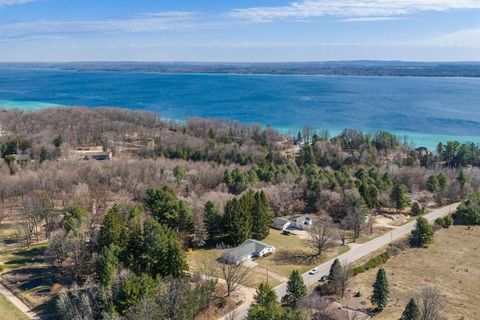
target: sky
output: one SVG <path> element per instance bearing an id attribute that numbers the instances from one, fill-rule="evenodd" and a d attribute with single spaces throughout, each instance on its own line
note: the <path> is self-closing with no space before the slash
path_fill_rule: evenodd
<path id="1" fill-rule="evenodd" d="M 242 62 L 355 60 L 455 61 L 480 61 L 480 0 L 231 0 L 0 0 L 0 62 L 130 61 L 175 61 Z"/>

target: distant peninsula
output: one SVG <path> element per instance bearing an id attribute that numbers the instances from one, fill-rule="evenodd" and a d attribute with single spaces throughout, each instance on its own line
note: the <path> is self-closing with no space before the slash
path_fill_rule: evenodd
<path id="1" fill-rule="evenodd" d="M 327 75 L 350 76 L 389 76 L 432 77 L 480 77 L 480 62 L 415 62 L 393 61 L 330 61 L 326 62 L 280 62 L 258 63 L 245 63 L 221 62 L 213 63 L 191 62 L 81 62 L 55 63 L 0 63 L 0 68 L 54 68 L 64 70 L 89 71 L 155 72 L 174 73 L 252 74 L 293 75 Z"/>

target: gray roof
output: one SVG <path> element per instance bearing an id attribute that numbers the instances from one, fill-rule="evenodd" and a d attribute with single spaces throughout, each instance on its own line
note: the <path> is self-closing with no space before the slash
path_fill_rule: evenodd
<path id="1" fill-rule="evenodd" d="M 285 226 L 285 225 L 290 223 L 290 221 L 277 217 L 275 217 L 274 219 L 273 217 L 272 224 L 276 226 L 281 227 Z"/>
<path id="2" fill-rule="evenodd" d="M 260 252 L 266 248 L 273 248 L 273 246 L 260 241 L 255 240 L 251 239 L 248 239 L 240 245 L 224 253 L 224 256 L 228 256 L 229 258 L 240 259 L 247 257 L 253 253 L 258 252 Z"/>
<path id="3" fill-rule="evenodd" d="M 311 220 L 310 216 L 307 214 L 303 214 L 305 215 L 299 215 L 291 217 L 289 220 L 294 222 L 298 220 L 298 222 L 303 223 L 306 221 Z"/>

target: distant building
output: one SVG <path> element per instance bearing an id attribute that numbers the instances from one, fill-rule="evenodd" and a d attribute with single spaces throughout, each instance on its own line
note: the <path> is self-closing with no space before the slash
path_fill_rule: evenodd
<path id="1" fill-rule="evenodd" d="M 79 147 L 75 150 L 70 150 L 69 153 L 68 159 L 83 160 L 95 160 L 99 161 L 110 160 L 112 159 L 112 152 L 108 151 L 104 151 L 102 146 L 87 146 L 85 147 Z"/>
<path id="2" fill-rule="evenodd" d="M 274 218 L 273 218 L 271 226 L 272 228 L 284 231 L 285 230 L 290 226 L 292 222 L 281 218 L 276 217 Z"/>
<path id="3" fill-rule="evenodd" d="M 17 162 L 17 164 L 29 162 L 31 159 L 29 155 L 27 154 L 15 154 L 11 155 L 11 157 L 16 164 Z"/>
<path id="4" fill-rule="evenodd" d="M 252 239 L 248 239 L 240 245 L 228 251 L 223 254 L 223 261 L 228 264 L 238 265 L 242 263 L 247 260 L 257 257 L 262 257 L 271 254 L 275 252 L 275 247 L 266 243 Z"/>
<path id="5" fill-rule="evenodd" d="M 291 222 L 291 226 L 293 226 L 300 229 L 306 230 L 310 229 L 313 225 L 313 221 L 312 220 L 308 214 L 303 214 L 305 215 L 299 215 L 291 217 L 289 220 Z"/>
<path id="6" fill-rule="evenodd" d="M 85 153 L 84 160 L 95 160 L 99 161 L 106 160 L 110 160 L 112 157 L 112 153 L 110 152 L 90 152 L 86 154 Z"/>

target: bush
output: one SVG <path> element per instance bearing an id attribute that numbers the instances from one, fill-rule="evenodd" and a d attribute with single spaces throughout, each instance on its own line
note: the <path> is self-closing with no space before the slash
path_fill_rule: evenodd
<path id="1" fill-rule="evenodd" d="M 449 228 L 453 223 L 453 219 L 449 214 L 448 216 L 441 218 L 437 218 L 435 221 L 436 224 L 444 228 Z"/>
<path id="2" fill-rule="evenodd" d="M 227 299 L 225 297 L 221 297 L 218 301 L 217 306 L 218 308 L 222 309 L 226 307 L 227 303 Z"/>
<path id="3" fill-rule="evenodd" d="M 362 265 L 354 267 L 354 274 L 356 275 L 363 272 L 376 267 L 387 262 L 391 255 L 387 252 L 385 252 L 381 254 L 376 256 L 377 257 L 372 258 Z"/>
<path id="4" fill-rule="evenodd" d="M 323 284 L 319 284 L 316 288 L 316 291 L 322 296 L 326 296 L 335 294 L 337 292 L 336 287 L 334 283 L 329 281 Z"/>

